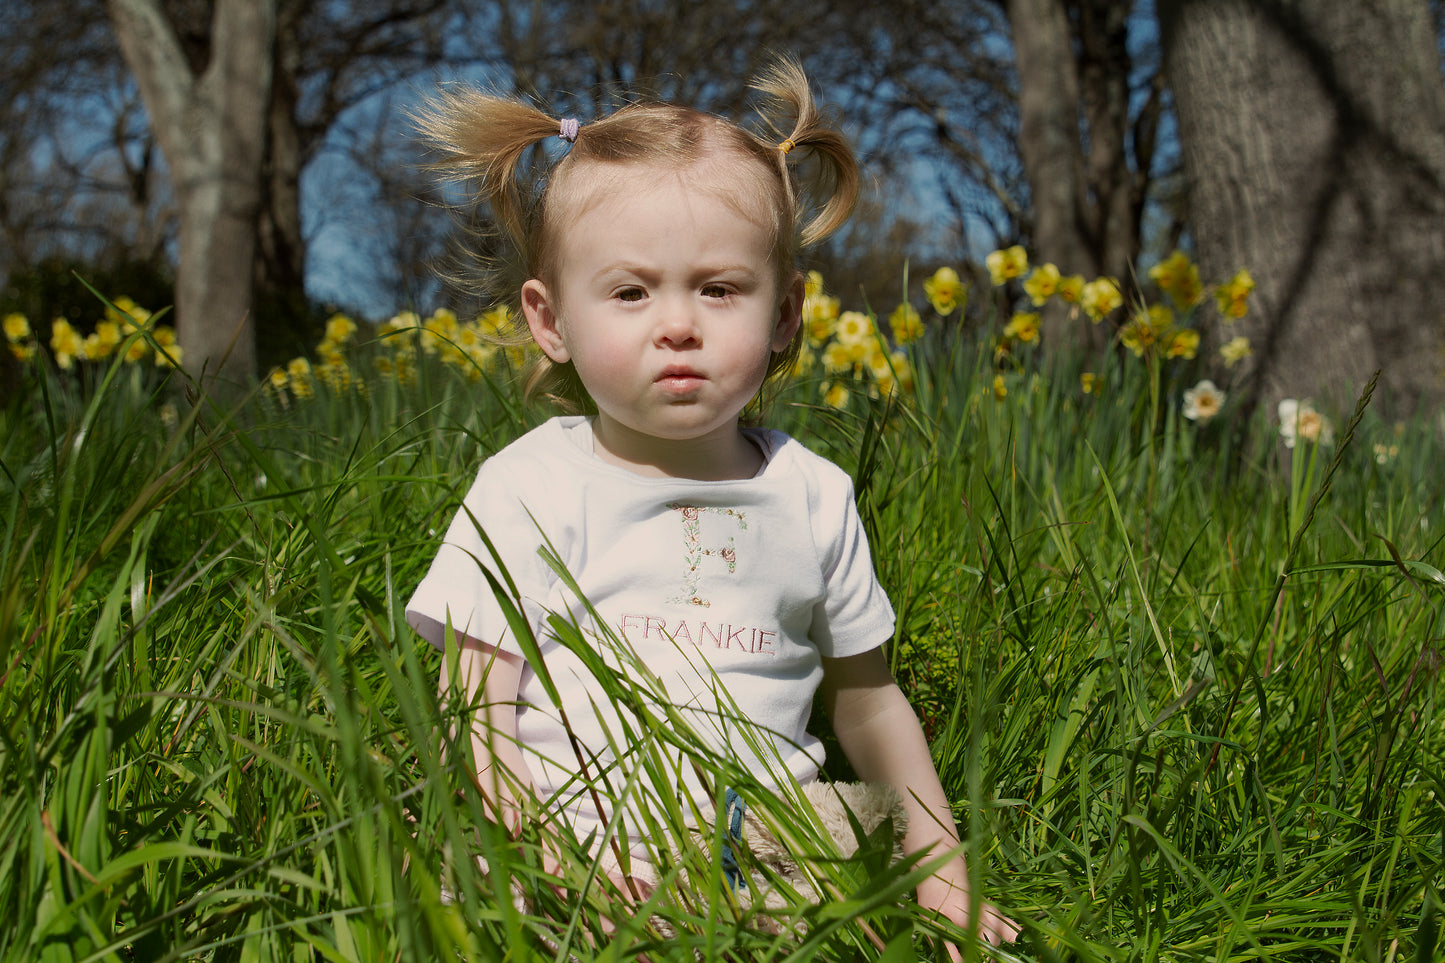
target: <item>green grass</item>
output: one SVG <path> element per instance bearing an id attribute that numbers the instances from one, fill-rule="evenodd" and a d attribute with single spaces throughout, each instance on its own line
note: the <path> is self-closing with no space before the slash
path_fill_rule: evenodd
<path id="1" fill-rule="evenodd" d="M 702 850 L 688 851 L 676 804 L 651 829 L 682 849 L 651 911 L 680 933 L 662 942 L 640 913 L 609 938 L 602 916 L 616 901 L 577 842 L 562 897 L 542 871 L 536 835 L 508 847 L 442 745 L 465 706 L 435 694 L 440 656 L 409 633 L 401 611 L 480 460 L 540 417 L 499 388 L 432 367 L 419 384 L 277 406 L 257 398 L 231 417 L 202 406 L 162 419 L 163 394 L 122 367 L 85 392 L 43 372 L 0 412 L 0 960 L 268 960 L 651 959 L 939 959 L 935 925 L 903 899 L 920 869 L 882 867 L 876 854 L 826 869 L 828 899 L 807 911 L 807 937 L 781 938 L 747 925 L 718 898 L 718 874 Z M 803 387 L 771 419 L 853 471 L 880 573 L 900 615 L 892 666 L 923 716 L 981 888 L 1025 924 L 1025 940 L 998 956 L 1053 960 L 1431 960 L 1438 945 L 1444 731 L 1435 716 L 1443 604 L 1439 426 L 1413 421 L 1400 437 L 1366 410 L 1350 444 L 1290 455 L 1261 422 L 1246 433 L 1180 422 L 1172 405 L 1152 424 L 1145 376 L 1114 361 L 1103 397 L 1082 396 L 1073 370 L 1012 378 L 1007 399 L 994 400 L 986 345 L 930 345 L 909 405 L 820 409 Z M 628 771 L 636 793 L 660 784 L 688 733 L 665 714 L 647 716 L 648 678 L 638 670 L 609 680 L 615 700 L 640 708 L 642 743 Z M 697 763 L 756 794 L 744 775 L 693 747 Z M 807 820 L 781 810 L 778 828 L 807 846 Z M 1399 455 L 1377 463 L 1374 441 L 1399 441 Z"/>

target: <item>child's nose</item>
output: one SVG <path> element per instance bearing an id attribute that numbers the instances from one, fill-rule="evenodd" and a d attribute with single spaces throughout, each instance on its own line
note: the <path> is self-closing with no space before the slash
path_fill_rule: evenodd
<path id="1" fill-rule="evenodd" d="M 693 344 L 699 340 L 699 333 L 696 314 L 693 305 L 678 301 L 662 305 L 663 309 L 658 326 L 657 339 L 660 343 L 675 347 L 681 345 Z"/>

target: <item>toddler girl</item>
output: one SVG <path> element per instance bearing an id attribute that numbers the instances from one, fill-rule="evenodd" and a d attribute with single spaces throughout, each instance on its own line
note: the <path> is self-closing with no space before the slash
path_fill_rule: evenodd
<path id="1" fill-rule="evenodd" d="M 816 780 L 824 751 L 806 726 L 817 693 L 859 778 L 895 786 L 908 815 L 905 849 L 939 854 L 958 846 L 952 816 L 915 714 L 889 673 L 882 646 L 893 634 L 893 611 L 874 574 L 848 475 L 782 433 L 741 426 L 741 414 L 769 380 L 790 370 L 797 353 L 804 286 L 795 251 L 833 233 L 849 215 L 859 189 L 856 164 L 842 134 L 818 117 L 803 71 L 783 61 L 754 86 L 766 97 L 765 118 L 785 137 L 764 140 L 729 121 L 672 104 L 636 103 L 584 127 L 514 100 L 462 89 L 441 94 L 420 118 L 421 131 L 441 153 L 440 170 L 474 183 L 523 263 L 518 315 L 544 357 L 527 385 L 578 412 L 548 421 L 486 460 L 407 611 L 409 623 L 440 648 L 451 626 L 461 658 L 443 669 L 442 689 L 483 690 L 472 740 L 485 788 L 502 819 L 514 825 L 528 793 L 584 838 L 612 818 L 579 783 L 576 745 L 599 768 L 616 762 L 605 734 L 616 731 L 614 711 L 581 660 L 548 632 L 548 613 L 578 615 L 584 608 L 537 550 L 554 550 L 589 604 L 665 684 L 671 704 L 685 707 L 744 757 L 761 751 L 758 772 L 781 764 L 800 784 Z M 509 625 L 483 568 L 502 586 L 511 579 L 569 723 L 566 728 Z M 964 860 L 955 857 L 917 888 L 920 902 L 967 927 L 971 906 Z M 722 731 L 715 678 L 741 717 L 757 725 L 751 741 Z M 1018 928 L 985 901 L 976 928 L 991 943 L 1012 940 Z M 568 143 L 563 158 L 529 181 L 522 175 L 537 147 L 559 136 Z M 802 156 L 816 161 L 815 198 L 798 189 L 790 166 Z"/>

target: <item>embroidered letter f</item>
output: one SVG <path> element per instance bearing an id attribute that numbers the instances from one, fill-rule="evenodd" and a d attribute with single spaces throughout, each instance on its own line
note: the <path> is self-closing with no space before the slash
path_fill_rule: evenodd
<path id="1" fill-rule="evenodd" d="M 731 509 L 688 506 L 674 503 L 667 507 L 679 513 L 682 521 L 684 553 L 683 592 L 669 601 L 708 607 L 711 603 L 702 596 L 700 588 L 702 563 L 705 558 L 715 558 L 724 562 L 730 575 L 735 573 L 737 564 L 735 539 L 730 533 L 724 544 L 713 547 L 703 547 L 702 521 L 705 516 L 733 518 L 738 530 L 746 531 L 747 527 L 745 514 Z"/>

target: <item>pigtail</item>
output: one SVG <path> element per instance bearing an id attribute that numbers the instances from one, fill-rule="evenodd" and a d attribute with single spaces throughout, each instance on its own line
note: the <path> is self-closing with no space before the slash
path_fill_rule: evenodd
<path id="1" fill-rule="evenodd" d="M 559 131 L 559 120 L 520 100 L 489 94 L 471 87 L 456 87 L 442 91 L 412 117 L 418 133 L 438 157 L 426 167 L 445 179 L 474 185 L 474 200 L 488 207 L 518 252 L 528 251 L 527 212 L 533 200 L 529 193 L 524 197 L 517 170 L 528 150 Z"/>
<path id="2" fill-rule="evenodd" d="M 793 180 L 788 175 L 788 162 L 805 148 L 817 162 L 817 172 L 805 191 L 817 205 L 817 211 L 801 229 L 800 240 L 804 246 L 811 246 L 836 232 L 850 216 L 859 196 L 860 176 L 857 163 L 846 137 L 818 110 L 806 75 L 796 60 L 783 56 L 750 85 L 765 97 L 759 112 L 779 139 L 777 153 L 787 190 L 793 191 Z M 790 198 L 795 206 L 798 199 Z"/>

